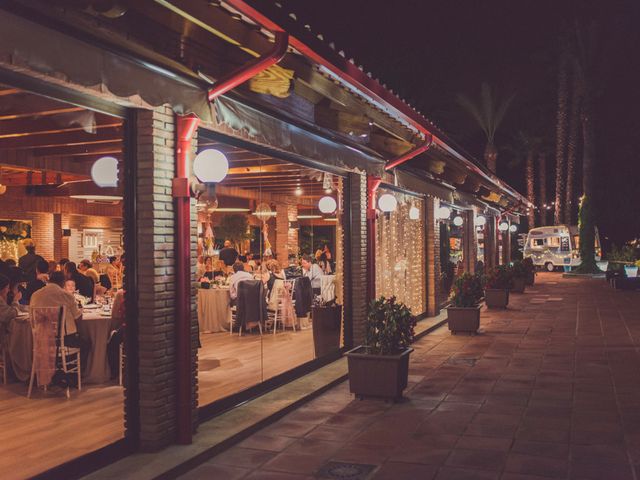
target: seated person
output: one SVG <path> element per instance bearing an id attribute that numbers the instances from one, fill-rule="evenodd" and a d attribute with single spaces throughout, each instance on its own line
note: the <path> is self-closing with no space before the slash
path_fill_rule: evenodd
<path id="1" fill-rule="evenodd" d="M 317 263 L 313 263 L 312 258 L 308 255 L 303 255 L 301 262 L 302 267 L 303 271 L 303 275 L 307 277 L 311 280 L 311 284 L 314 295 L 321 295 L 321 279 L 323 272 L 319 265 Z"/>
<path id="2" fill-rule="evenodd" d="M 26 289 L 27 282 L 29 281 L 29 278 L 20 267 L 13 266 L 15 267 L 10 267 L 8 276 L 10 283 L 8 297 L 8 303 L 15 303 L 17 298 L 21 301 Z"/>
<path id="3" fill-rule="evenodd" d="M 206 257 L 204 261 L 205 270 L 201 277 L 207 279 L 211 281 L 218 277 L 224 277 L 226 268 L 223 261 L 219 260 L 216 263 L 216 267 L 214 270 L 214 263 L 212 257 Z"/>
<path id="4" fill-rule="evenodd" d="M 94 284 L 98 284 L 100 281 L 100 276 L 98 272 L 94 269 L 90 261 L 85 259 L 80 262 L 77 267 L 79 272 L 93 280 Z"/>
<path id="5" fill-rule="evenodd" d="M 3 340 L 4 336 L 7 332 L 8 324 L 19 314 L 18 303 L 20 299 L 20 295 L 10 304 L 7 299 L 10 286 L 9 278 L 4 275 L 0 274 L 0 340 Z"/>
<path id="6" fill-rule="evenodd" d="M 244 270 L 244 266 L 241 262 L 237 262 L 233 264 L 233 268 L 234 272 L 231 276 L 229 280 L 230 287 L 229 294 L 230 292 L 230 297 L 234 302 L 237 298 L 237 287 L 239 282 L 246 280 L 252 280 L 254 279 L 252 274 Z"/>
<path id="7" fill-rule="evenodd" d="M 81 274 L 78 270 L 75 263 L 70 261 L 71 262 L 66 263 L 64 267 L 65 278 L 68 280 L 73 280 L 80 295 L 93 300 L 94 296 L 94 283 L 92 279 Z"/>
<path id="8" fill-rule="evenodd" d="M 75 281 L 70 279 L 71 280 L 65 280 L 64 285 L 64 290 L 69 293 L 73 295 L 76 293 L 76 286 Z"/>
<path id="9" fill-rule="evenodd" d="M 22 300 L 22 304 L 29 305 L 31 297 L 33 293 L 46 285 L 49 279 L 49 263 L 44 260 L 37 263 L 36 268 L 36 278 L 28 282 Z"/>
<path id="10" fill-rule="evenodd" d="M 86 355 L 90 346 L 86 340 L 80 338 L 77 328 L 76 322 L 81 320 L 82 315 L 80 310 L 73 295 L 64 290 L 65 278 L 63 272 L 55 272 L 50 275 L 49 283 L 44 287 L 32 294 L 30 306 L 33 308 L 44 307 L 65 307 L 65 316 L 60 335 L 64 335 L 65 346 L 81 349 L 82 362 L 86 365 Z"/>

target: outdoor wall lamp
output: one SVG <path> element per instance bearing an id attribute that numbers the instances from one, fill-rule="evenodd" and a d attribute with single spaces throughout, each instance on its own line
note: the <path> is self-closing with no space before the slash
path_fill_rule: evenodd
<path id="1" fill-rule="evenodd" d="M 215 149 L 206 149 L 198 153 L 195 158 L 193 164 L 193 172 L 196 178 L 200 183 L 191 181 L 191 192 L 194 197 L 198 199 L 202 197 L 214 200 L 216 199 L 215 186 L 219 183 L 227 176 L 229 169 L 229 162 L 223 152 Z"/>
<path id="2" fill-rule="evenodd" d="M 327 214 L 333 213 L 337 208 L 337 202 L 333 197 L 329 196 L 324 196 L 319 200 L 318 207 L 321 212 Z"/>
<path id="3" fill-rule="evenodd" d="M 480 215 L 475 218 L 475 225 L 479 227 L 482 227 L 486 225 L 486 217 L 482 216 L 484 215 Z"/>
<path id="4" fill-rule="evenodd" d="M 453 220 L 453 224 L 456 226 L 462 226 L 463 222 L 464 222 L 463 218 L 459 215 L 456 215 Z"/>
<path id="5" fill-rule="evenodd" d="M 378 206 L 381 211 L 386 213 L 395 211 L 397 207 L 397 200 L 393 194 L 385 193 L 379 197 L 378 202 Z"/>
<path id="6" fill-rule="evenodd" d="M 503 221 L 498 225 L 498 229 L 503 232 L 509 230 L 509 223 L 505 221 Z"/>

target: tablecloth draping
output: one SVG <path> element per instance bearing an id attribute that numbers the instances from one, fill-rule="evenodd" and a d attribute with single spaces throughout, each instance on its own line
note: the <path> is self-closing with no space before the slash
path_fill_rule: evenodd
<path id="1" fill-rule="evenodd" d="M 198 307 L 197 307 L 199 327 L 202 333 L 227 331 L 231 321 L 230 296 L 228 288 L 213 288 L 209 289 L 198 289 Z"/>
<path id="2" fill-rule="evenodd" d="M 90 341 L 91 345 L 87 359 L 86 364 L 82 366 L 83 382 L 88 383 L 105 383 L 109 381 L 111 377 L 107 356 L 107 346 L 110 334 L 112 330 L 112 322 L 111 315 L 104 315 L 99 311 L 84 311 L 81 320 L 77 322 L 78 330 L 81 337 Z"/>

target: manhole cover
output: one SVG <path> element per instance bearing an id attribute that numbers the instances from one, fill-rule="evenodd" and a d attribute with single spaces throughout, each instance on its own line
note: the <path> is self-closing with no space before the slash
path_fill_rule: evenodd
<path id="1" fill-rule="evenodd" d="M 330 461 L 323 465 L 316 474 L 316 477 L 322 479 L 358 480 L 365 480 L 368 476 L 376 467 L 375 465 L 350 463 Z"/>

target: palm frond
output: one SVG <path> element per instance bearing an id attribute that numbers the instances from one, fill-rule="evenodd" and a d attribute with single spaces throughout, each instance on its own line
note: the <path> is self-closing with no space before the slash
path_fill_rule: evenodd
<path id="1" fill-rule="evenodd" d="M 477 104 L 467 96 L 459 93 L 456 97 L 456 102 L 474 118 L 478 125 L 488 138 L 489 135 L 485 117 L 484 117 L 483 113 Z"/>
<path id="2" fill-rule="evenodd" d="M 475 120 L 485 135 L 488 143 L 493 145 L 496 132 L 504 118 L 509 107 L 515 97 L 515 93 L 510 94 L 499 100 L 494 89 L 488 83 L 483 82 L 481 86 L 480 96 L 477 102 L 462 94 L 458 94 L 455 101 L 468 112 Z"/>

